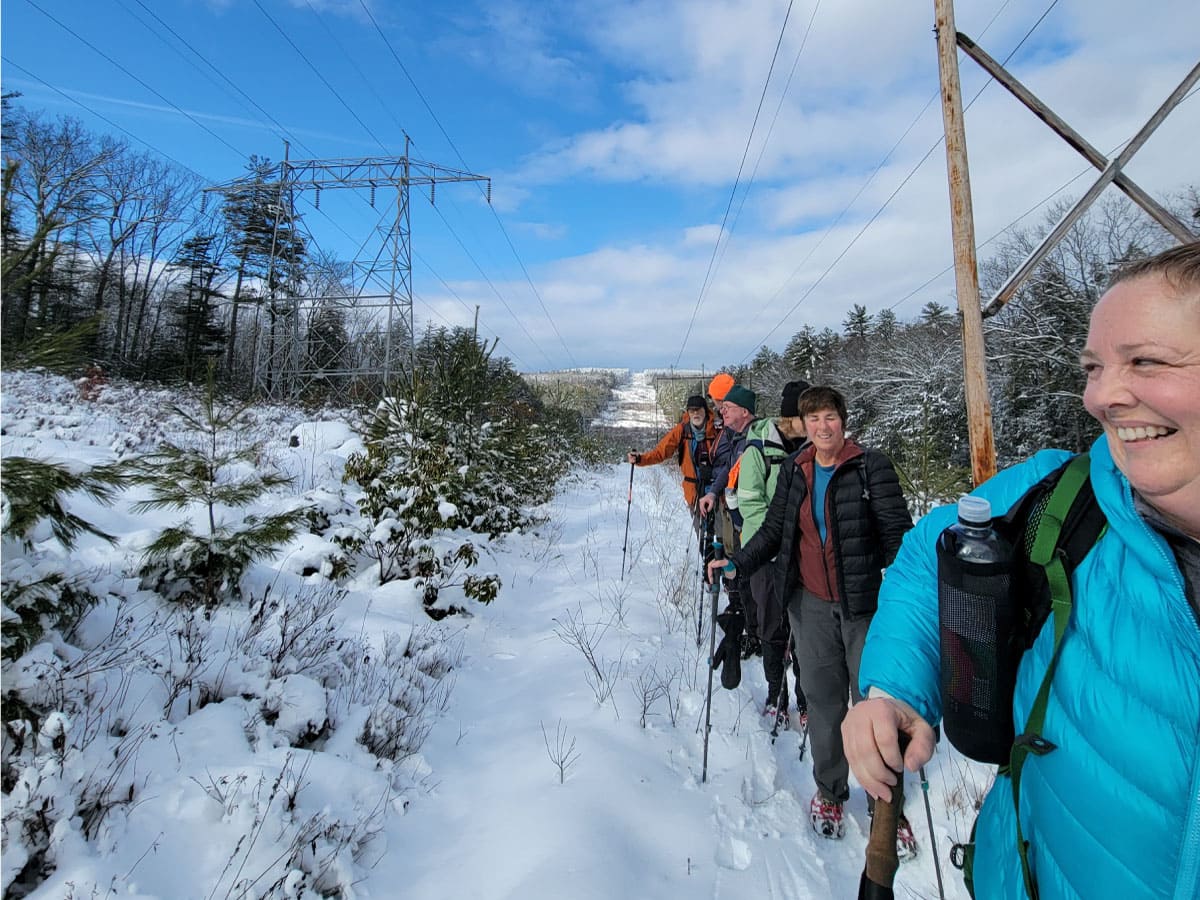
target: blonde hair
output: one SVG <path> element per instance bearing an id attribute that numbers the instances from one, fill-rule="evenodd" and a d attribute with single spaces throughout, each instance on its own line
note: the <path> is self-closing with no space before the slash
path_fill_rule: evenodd
<path id="1" fill-rule="evenodd" d="M 1115 272 L 1108 286 L 1110 288 L 1120 283 L 1144 277 L 1159 276 L 1181 295 L 1192 293 L 1200 295 L 1200 240 L 1176 246 L 1155 255 L 1125 263 Z"/>

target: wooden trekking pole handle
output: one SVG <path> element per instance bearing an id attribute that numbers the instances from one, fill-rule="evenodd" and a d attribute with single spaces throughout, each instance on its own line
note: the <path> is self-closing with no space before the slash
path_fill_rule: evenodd
<path id="1" fill-rule="evenodd" d="M 904 770 L 902 766 L 897 779 L 897 783 L 892 789 L 891 801 L 876 799 L 869 838 L 865 853 L 864 884 L 859 888 L 865 888 L 865 882 L 870 882 L 871 887 L 891 889 L 899 864 L 896 845 L 898 824 L 903 807 Z M 900 752 L 903 756 L 910 737 L 902 731 L 899 735 Z M 860 897 L 865 894 L 860 889 Z"/>

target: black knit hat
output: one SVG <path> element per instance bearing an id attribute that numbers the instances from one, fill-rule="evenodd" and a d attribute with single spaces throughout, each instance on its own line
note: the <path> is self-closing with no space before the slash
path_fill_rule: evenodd
<path id="1" fill-rule="evenodd" d="M 780 417 L 794 417 L 798 415 L 798 401 L 801 394 L 811 386 L 808 382 L 801 380 L 789 382 L 783 386 Z"/>
<path id="2" fill-rule="evenodd" d="M 707 405 L 703 396 L 699 395 L 690 395 L 687 399 L 685 406 L 686 410 L 703 409 L 707 410 Z"/>

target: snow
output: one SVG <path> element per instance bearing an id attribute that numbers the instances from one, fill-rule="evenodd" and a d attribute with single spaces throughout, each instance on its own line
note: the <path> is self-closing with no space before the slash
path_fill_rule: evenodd
<path id="1" fill-rule="evenodd" d="M 597 426 L 606 426 L 616 428 L 641 428 L 646 426 L 657 427 L 663 426 L 662 416 L 658 411 L 656 396 L 651 374 L 645 371 L 632 374 L 631 378 L 613 389 L 612 401 L 592 423 Z"/>
<path id="2" fill-rule="evenodd" d="M 629 466 L 617 460 L 596 470 L 574 472 L 547 508 L 548 523 L 527 534 L 480 542 L 480 572 L 498 572 L 504 587 L 490 606 L 455 598 L 469 613 L 430 623 L 410 584 L 380 584 L 369 563 L 335 589 L 318 573 L 326 540 L 307 534 L 246 575 L 246 596 L 276 611 L 326 602 L 333 613 L 287 643 L 278 621 L 252 633 L 252 601 L 202 617 L 164 606 L 130 575 L 139 549 L 173 514 L 130 514 L 131 492 L 111 508 L 74 496 L 67 506 L 120 539 L 114 547 L 85 534 L 72 558 L 91 567 L 107 596 L 70 639 L 55 635 L 3 670 L 5 688 L 26 687 L 51 694 L 86 670 L 90 693 L 106 701 L 86 715 L 48 717 L 30 743 L 21 779 L 5 797 L 4 886 L 22 865 L 36 805 L 56 811 L 51 839 L 56 868 L 31 897 L 209 898 L 230 896 L 403 898 L 407 900 L 713 897 L 813 900 L 856 896 L 868 829 L 864 792 L 853 785 L 846 839 L 834 843 L 815 836 L 807 822 L 813 775 L 792 731 L 772 743 L 764 718 L 765 680 L 758 660 L 744 662 L 742 685 L 730 692 L 714 677 L 706 772 L 703 741 L 708 641 L 696 555 L 676 473 L 669 464 L 637 470 L 629 502 Z M 4 453 L 40 453 L 91 464 L 149 449 L 175 425 L 165 396 L 110 385 L 96 405 L 83 403 L 60 378 L 7 374 L 3 399 Z M 270 501 L 283 510 L 306 490 L 336 506 L 344 458 L 359 444 L 348 421 L 313 421 L 300 410 L 258 410 L 253 435 L 297 481 Z M 943 747 L 928 767 L 932 813 L 947 897 L 967 898 L 960 876 L 945 860 L 952 840 L 966 839 L 987 772 Z M 907 812 L 923 850 L 897 874 L 897 897 L 937 897 L 938 891 L 919 779 L 909 775 Z M 424 721 L 423 742 L 392 760 L 379 760 L 362 743 L 369 728 L 380 738 L 399 721 L 367 716 L 371 708 Z M 649 386 L 643 373 L 623 388 L 608 420 L 635 422 Z M 97 808 L 79 809 L 80 786 L 111 772 Z M 146 663 L 123 671 L 108 665 L 119 645 Z M 6 543 L 4 567 L 33 565 Z M 202 697 L 188 684 L 217 684 L 220 697 Z M 61 752 L 63 733 L 76 738 L 83 750 Z M 628 560 L 621 571 L 628 514 Z"/>

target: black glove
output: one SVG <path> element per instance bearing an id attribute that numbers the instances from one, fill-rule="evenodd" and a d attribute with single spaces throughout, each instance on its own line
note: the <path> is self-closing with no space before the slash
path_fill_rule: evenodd
<path id="1" fill-rule="evenodd" d="M 741 674 L 741 654 L 740 641 L 744 628 L 744 616 L 740 609 L 728 608 L 717 616 L 717 623 L 725 634 L 715 649 L 712 664 L 713 669 L 721 669 L 721 686 L 731 690 L 739 687 Z"/>

